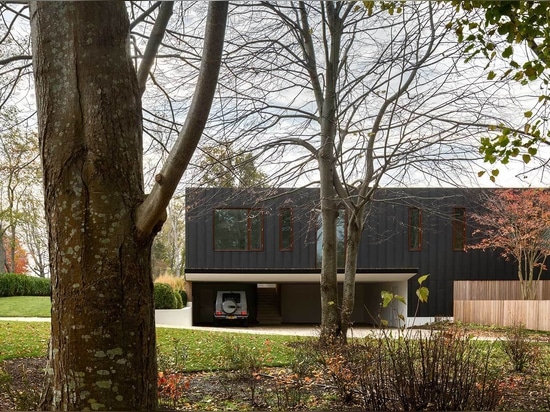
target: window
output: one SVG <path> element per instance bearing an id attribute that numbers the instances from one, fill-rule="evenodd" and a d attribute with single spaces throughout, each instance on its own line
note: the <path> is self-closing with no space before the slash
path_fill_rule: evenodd
<path id="1" fill-rule="evenodd" d="M 292 209 L 288 208 L 284 208 L 279 210 L 279 243 L 281 251 L 291 251 L 293 248 L 293 220 Z"/>
<path id="2" fill-rule="evenodd" d="M 408 225 L 408 247 L 410 251 L 417 251 L 421 250 L 422 246 L 422 222 L 421 209 L 414 207 L 409 208 Z"/>
<path id="3" fill-rule="evenodd" d="M 453 208 L 452 231 L 452 244 L 453 250 L 458 251 L 464 251 L 466 244 L 466 233 L 465 212 L 465 208 Z"/>
<path id="4" fill-rule="evenodd" d="M 346 232 L 345 221 L 345 211 L 340 209 L 336 222 L 336 232 L 337 240 L 336 238 L 337 258 L 337 267 L 343 268 L 345 264 L 345 236 Z M 322 218 L 320 214 L 318 217 L 317 244 L 316 245 L 316 261 L 317 267 L 321 267 L 322 257 L 322 245 L 323 241 Z"/>
<path id="5" fill-rule="evenodd" d="M 263 222 L 262 211 L 259 209 L 216 209 L 214 212 L 214 250 L 255 251 L 263 250 Z"/>

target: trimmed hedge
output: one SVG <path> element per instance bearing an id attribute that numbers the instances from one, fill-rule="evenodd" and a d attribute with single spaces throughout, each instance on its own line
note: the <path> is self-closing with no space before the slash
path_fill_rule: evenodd
<path id="1" fill-rule="evenodd" d="M 0 274 L 0 297 L 23 296 L 51 296 L 51 283 L 49 279 L 35 277 L 19 274 L 8 273 L 6 274 Z"/>
<path id="2" fill-rule="evenodd" d="M 174 290 L 170 285 L 163 283 L 154 283 L 154 297 L 155 309 L 178 309 L 178 304 L 176 294 Z"/>

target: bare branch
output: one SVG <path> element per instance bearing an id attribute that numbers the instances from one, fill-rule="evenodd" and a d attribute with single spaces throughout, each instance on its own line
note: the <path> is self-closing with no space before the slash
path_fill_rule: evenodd
<path id="1" fill-rule="evenodd" d="M 223 48 L 228 7 L 227 2 L 213 2 L 209 4 L 207 25 L 204 40 L 204 50 L 201 65 L 201 70 L 192 103 L 182 130 L 175 145 L 171 151 L 161 172 L 156 178 L 156 182 L 151 193 L 139 207 L 136 212 L 136 226 L 139 238 L 144 239 L 150 235 L 157 224 L 162 221 L 166 213 L 166 208 L 170 201 L 199 141 L 206 123 L 216 88 Z"/>
<path id="2" fill-rule="evenodd" d="M 174 1 L 164 1 L 161 6 L 148 40 L 137 75 L 139 88 L 142 95 L 145 90 L 147 78 L 155 59 L 166 30 L 168 23 L 173 12 Z"/>
<path id="3" fill-rule="evenodd" d="M 30 55 L 21 55 L 17 56 L 13 56 L 0 60 L 0 65 L 6 65 L 13 62 L 18 61 L 24 60 L 25 61 L 32 61 L 32 56 Z"/>

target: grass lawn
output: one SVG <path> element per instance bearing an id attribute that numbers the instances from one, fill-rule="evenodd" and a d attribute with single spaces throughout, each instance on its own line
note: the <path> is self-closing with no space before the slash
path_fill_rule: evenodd
<path id="1" fill-rule="evenodd" d="M 15 296 L 13 297 L 0 297 L 0 317 L 50 317 L 51 311 L 50 313 L 51 308 L 50 297 L 22 296 Z"/>
<path id="2" fill-rule="evenodd" d="M 35 357 L 45 357 L 47 353 L 47 345 L 50 333 L 50 326 L 49 322 L 34 322 L 2 321 L 0 324 L 0 361 L 7 359 Z"/>
<path id="3" fill-rule="evenodd" d="M 181 367 L 187 371 L 207 371 L 219 369 L 223 364 L 227 351 L 228 346 L 253 349 L 265 365 L 285 365 L 291 362 L 293 353 L 290 343 L 295 342 L 298 338 L 290 336 L 268 335 L 256 335 L 221 332 L 200 331 L 183 329 L 157 328 L 157 343 L 159 354 L 159 367 L 168 364 L 172 366 Z M 45 357 L 47 353 L 47 346 L 50 330 L 50 324 L 45 322 L 20 322 L 0 321 L 0 360 L 30 357 Z"/>

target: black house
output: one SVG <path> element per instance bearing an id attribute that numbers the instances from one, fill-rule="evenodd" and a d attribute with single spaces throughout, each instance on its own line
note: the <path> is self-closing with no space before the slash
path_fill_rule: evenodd
<path id="1" fill-rule="evenodd" d="M 294 189 L 272 188 L 267 189 L 189 188 L 186 194 L 186 279 L 192 286 L 193 320 L 195 324 L 212 323 L 215 294 L 220 290 L 245 290 L 252 322 L 267 323 L 320 323 L 319 274 L 322 232 L 319 215 L 319 190 L 311 188 Z M 438 317 L 451 317 L 453 308 L 453 280 L 516 280 L 515 264 L 506 261 L 495 252 L 467 249 L 466 245 L 472 240 L 473 223 L 469 216 L 483 203 L 483 197 L 490 189 L 424 188 L 385 188 L 378 190 L 370 209 L 360 245 L 356 286 L 356 302 L 353 320 L 356 324 L 369 324 L 380 311 L 380 291 L 387 290 L 405 296 L 408 306 L 397 308 L 403 315 L 425 321 Z M 430 273 L 427 283 L 430 292 L 429 303 L 417 306 L 416 290 L 418 276 Z M 345 212 L 338 219 L 338 240 L 342 266 L 345 247 Z M 394 311 L 385 313 L 383 317 L 396 322 Z"/>

